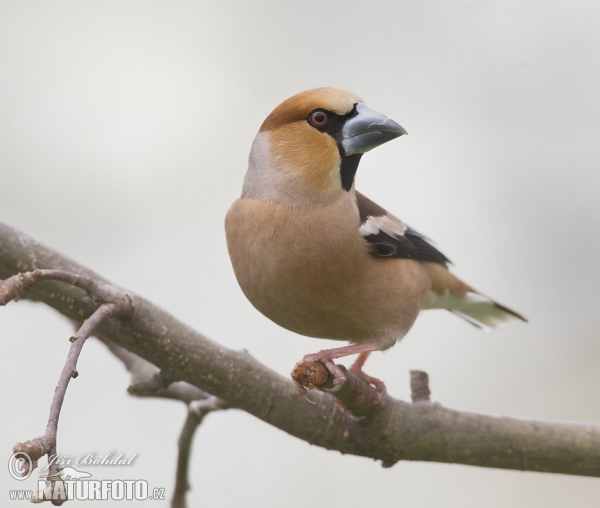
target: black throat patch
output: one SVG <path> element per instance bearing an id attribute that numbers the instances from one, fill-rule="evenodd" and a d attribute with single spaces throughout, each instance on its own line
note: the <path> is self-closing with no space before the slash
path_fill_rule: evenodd
<path id="1" fill-rule="evenodd" d="M 363 154 L 361 153 L 347 156 L 343 155 L 342 150 L 340 145 L 340 154 L 342 162 L 340 167 L 341 181 L 343 189 L 348 192 L 351 190 L 361 157 Z"/>

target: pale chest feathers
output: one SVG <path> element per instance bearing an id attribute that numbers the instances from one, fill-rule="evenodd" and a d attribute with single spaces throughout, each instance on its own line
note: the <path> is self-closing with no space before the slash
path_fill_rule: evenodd
<path id="1" fill-rule="evenodd" d="M 278 324 L 295 332 L 310 336 L 359 342 L 378 340 L 387 348 L 405 334 L 413 323 L 429 288 L 420 263 L 412 260 L 380 259 L 369 253 L 366 242 L 359 232 L 360 222 L 355 202 L 349 197 L 328 206 L 309 207 L 300 209 L 263 199 L 240 199 L 233 204 L 226 218 L 227 242 L 235 273 L 243 292 L 256 308 Z M 380 263 L 385 263 L 392 270 L 381 270 Z"/>

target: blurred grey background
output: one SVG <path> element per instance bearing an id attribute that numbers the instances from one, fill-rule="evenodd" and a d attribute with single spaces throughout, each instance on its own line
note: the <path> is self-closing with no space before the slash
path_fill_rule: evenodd
<path id="1" fill-rule="evenodd" d="M 529 418 L 600 422 L 600 266 L 600 29 L 600 5 L 592 1 L 383 1 L 221 2 L 191 1 L 0 1 L 0 219 L 164 307 L 180 319 L 229 348 L 246 348 L 257 358 L 285 376 L 301 356 L 334 344 L 283 331 L 252 308 L 236 285 L 226 251 L 222 218 L 239 192 L 252 139 L 265 115 L 291 94 L 320 85 L 350 88 L 411 133 L 364 156 L 357 178 L 358 189 L 431 238 L 455 262 L 455 271 L 471 284 L 530 318 L 530 323 L 487 334 L 442 311 L 424 313 L 402 344 L 369 360 L 367 372 L 384 379 L 392 396 L 409 399 L 409 369 L 420 368 L 430 373 L 433 399 L 455 409 Z M 505 507 L 596 506 L 600 497 L 599 480 L 425 463 L 401 463 L 389 470 L 372 461 L 315 448 L 237 410 L 210 415 L 196 437 L 192 462 L 191 506 L 303 507 L 309 502 L 332 506 Z M 59 452 L 78 456 L 88 452 L 138 454 L 133 467 L 87 469 L 96 478 L 143 479 L 172 493 L 177 440 L 186 408 L 174 402 L 135 399 L 127 396 L 128 374 L 95 339 L 85 346 L 79 365 L 80 376 L 70 386 L 59 426 Z M 1 368 L 2 374 L 0 455 L 8 459 L 13 443 L 43 434 L 53 390 L 69 345 L 70 324 L 45 306 L 23 302 L 0 309 Z M 33 487 L 33 482 L 18 482 L 0 473 L 0 500 L 11 489 Z"/>

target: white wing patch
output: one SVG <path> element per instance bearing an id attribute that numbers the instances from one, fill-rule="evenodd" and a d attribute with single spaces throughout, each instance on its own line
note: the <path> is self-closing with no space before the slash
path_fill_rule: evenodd
<path id="1" fill-rule="evenodd" d="M 383 232 L 392 237 L 397 238 L 403 236 L 408 227 L 405 224 L 397 218 L 390 215 L 383 215 L 381 216 L 368 216 L 367 220 L 360 226 L 359 231 L 363 236 L 376 235 Z"/>
<path id="2" fill-rule="evenodd" d="M 422 308 L 427 309 L 446 309 L 459 316 L 474 325 L 487 331 L 496 328 L 502 327 L 510 322 L 522 321 L 522 319 L 510 313 L 491 299 L 481 294 L 472 292 L 468 292 L 462 299 L 447 293 L 443 295 L 436 295 Z"/>

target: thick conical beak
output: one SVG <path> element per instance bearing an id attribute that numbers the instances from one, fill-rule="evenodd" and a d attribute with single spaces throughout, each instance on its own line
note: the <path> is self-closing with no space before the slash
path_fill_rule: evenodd
<path id="1" fill-rule="evenodd" d="M 348 119 L 345 123 L 342 129 L 342 141 L 341 143 L 345 156 L 364 153 L 388 141 L 407 133 L 407 131 L 397 123 L 386 116 L 370 108 L 363 103 L 358 102 L 356 106 L 357 114 Z"/>

